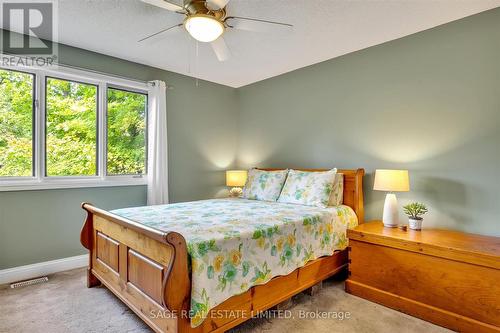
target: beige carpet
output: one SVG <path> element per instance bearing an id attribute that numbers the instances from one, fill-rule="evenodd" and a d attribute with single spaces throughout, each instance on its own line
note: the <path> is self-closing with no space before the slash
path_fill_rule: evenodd
<path id="1" fill-rule="evenodd" d="M 89 289 L 85 287 L 85 277 L 83 268 L 51 275 L 48 283 L 15 289 L 11 289 L 4 285 L 0 287 L 0 333 L 33 332 L 53 333 L 64 332 L 152 332 L 140 319 L 104 287 L 93 288 Z M 423 332 L 428 333 L 449 331 L 437 326 L 345 293 L 343 289 L 343 282 L 333 281 L 326 281 L 321 292 L 313 298 L 302 293 L 294 298 L 294 305 L 289 311 L 294 318 L 254 319 L 234 329 L 231 333 L 278 332 L 382 332 L 387 333 L 398 332 Z M 317 311 L 323 311 L 331 319 L 298 319 L 302 315 Z M 351 317 L 342 320 L 331 318 L 342 313 Z"/>

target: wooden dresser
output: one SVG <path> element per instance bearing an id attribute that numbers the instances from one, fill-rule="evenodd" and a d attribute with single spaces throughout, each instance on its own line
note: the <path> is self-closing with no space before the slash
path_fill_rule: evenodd
<path id="1" fill-rule="evenodd" d="M 349 242 L 349 277 L 346 281 L 346 291 L 352 294 L 460 332 L 500 332 L 500 238 L 476 235 L 444 230 L 437 230 L 405 231 L 395 228 L 384 228 L 380 220 L 363 224 L 348 232 Z"/>

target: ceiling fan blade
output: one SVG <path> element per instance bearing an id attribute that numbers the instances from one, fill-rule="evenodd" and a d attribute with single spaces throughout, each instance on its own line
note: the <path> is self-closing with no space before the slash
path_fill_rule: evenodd
<path id="1" fill-rule="evenodd" d="M 211 43 L 212 48 L 217 57 L 219 61 L 223 62 L 228 60 L 231 56 L 231 53 L 223 37 L 219 37 L 219 38 L 212 42 Z"/>
<path id="2" fill-rule="evenodd" d="M 138 42 L 142 42 L 147 40 L 151 40 L 152 38 L 160 35 L 164 33 L 177 27 L 180 27 L 184 24 L 178 24 L 161 30 L 155 33 L 145 37 L 139 40 L 138 41 Z"/>
<path id="3" fill-rule="evenodd" d="M 171 0 L 141 0 L 142 2 L 171 11 L 175 12 L 184 11 L 184 8 L 180 5 Z"/>
<path id="4" fill-rule="evenodd" d="M 206 0 L 207 4 L 208 4 L 209 8 L 214 9 L 221 9 L 225 7 L 229 2 L 231 0 Z"/>
<path id="5" fill-rule="evenodd" d="M 285 31 L 289 31 L 293 28 L 292 24 L 271 21 L 251 18 L 242 17 L 234 16 L 230 16 L 225 19 L 226 25 L 231 28 L 242 30 L 252 31 L 257 32 L 269 32 L 279 30 Z"/>

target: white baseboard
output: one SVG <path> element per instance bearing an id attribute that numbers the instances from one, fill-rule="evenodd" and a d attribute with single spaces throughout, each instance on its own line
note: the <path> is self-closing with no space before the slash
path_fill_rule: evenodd
<path id="1" fill-rule="evenodd" d="M 88 253 L 84 255 L 76 256 L 38 263 L 1 270 L 0 271 L 0 284 L 10 283 L 29 279 L 63 271 L 87 266 L 89 261 Z"/>

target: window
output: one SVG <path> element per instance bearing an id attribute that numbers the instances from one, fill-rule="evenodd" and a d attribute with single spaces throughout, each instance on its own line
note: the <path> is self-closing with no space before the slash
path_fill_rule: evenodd
<path id="1" fill-rule="evenodd" d="M 46 83 L 46 176 L 86 176 L 97 175 L 97 86 L 52 78 L 47 78 Z"/>
<path id="2" fill-rule="evenodd" d="M 148 84 L 100 74 L 60 67 L 58 70 L 38 68 L 0 68 L 0 191 L 9 190 L 95 186 L 140 185 L 146 182 L 145 176 L 147 167 L 147 134 Z"/>
<path id="3" fill-rule="evenodd" d="M 107 93 L 107 101 L 108 105 L 107 110 L 107 172 L 110 175 L 125 174 L 143 174 L 146 167 L 146 127 L 147 95 L 145 94 L 122 90 L 114 88 L 108 88 Z"/>
<path id="4" fill-rule="evenodd" d="M 16 71 L 0 69 L 0 177 L 16 177 L 33 176 L 33 123 L 34 101 L 34 75 Z"/>

